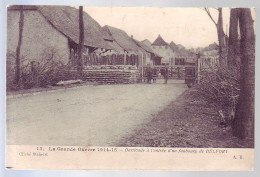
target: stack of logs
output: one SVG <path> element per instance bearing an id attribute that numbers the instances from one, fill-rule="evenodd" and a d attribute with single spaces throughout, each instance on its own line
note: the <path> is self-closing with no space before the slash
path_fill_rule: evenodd
<path id="1" fill-rule="evenodd" d="M 138 79 L 139 75 L 138 70 L 107 70 L 104 69 L 100 70 L 84 70 L 82 79 L 87 81 L 91 81 L 103 84 L 125 84 L 136 83 Z"/>
<path id="2" fill-rule="evenodd" d="M 111 67 L 102 67 L 98 66 L 96 67 L 92 67 L 89 69 L 84 69 L 83 72 L 82 76 L 82 80 L 86 81 L 95 82 L 102 84 L 128 84 L 135 83 L 139 80 L 140 74 L 138 69 L 134 66 L 127 66 L 115 68 L 115 66 Z M 75 69 L 74 72 L 76 72 Z"/>

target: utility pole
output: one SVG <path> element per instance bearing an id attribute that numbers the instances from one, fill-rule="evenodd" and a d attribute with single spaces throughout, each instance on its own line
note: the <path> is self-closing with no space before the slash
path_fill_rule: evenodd
<path id="1" fill-rule="evenodd" d="M 20 85 L 20 53 L 22 42 L 23 29 L 24 23 L 24 18 L 23 7 L 21 4 L 20 8 L 20 12 L 19 29 L 19 33 L 18 44 L 16 50 L 16 69 L 15 78 L 16 76 L 15 80 L 18 87 L 19 89 Z"/>
<path id="2" fill-rule="evenodd" d="M 82 77 L 83 68 L 82 55 L 82 51 L 84 47 L 84 28 L 83 13 L 83 6 L 79 6 L 79 38 L 78 53 L 78 64 L 77 69 L 80 77 Z"/>

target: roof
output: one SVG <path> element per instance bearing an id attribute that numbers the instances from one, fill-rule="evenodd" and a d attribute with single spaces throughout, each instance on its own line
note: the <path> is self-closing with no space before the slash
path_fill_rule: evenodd
<path id="1" fill-rule="evenodd" d="M 65 6 L 24 6 L 25 11 L 26 10 L 34 10 L 32 9 L 38 10 L 53 27 L 64 35 L 69 38 L 76 43 L 80 42 L 79 41 L 79 10 L 73 7 Z M 83 11 L 84 34 L 84 45 L 94 47 L 110 49 L 112 48 L 106 43 L 107 42 L 103 39 L 111 39 L 111 37 L 107 35 L 103 34 L 103 32 L 101 26 L 87 13 Z M 11 6 L 7 9 L 10 10 L 15 10 L 19 9 L 19 6 Z"/>
<path id="2" fill-rule="evenodd" d="M 23 10 L 36 10 L 39 8 L 37 6 L 33 5 L 23 5 Z M 8 10 L 20 10 L 20 5 L 10 5 L 12 6 L 8 6 Z"/>
<path id="3" fill-rule="evenodd" d="M 179 49 L 178 48 L 178 47 L 172 40 L 170 44 L 169 43 L 170 48 L 174 50 L 174 51 Z"/>
<path id="4" fill-rule="evenodd" d="M 136 45 L 132 39 L 128 36 L 126 32 L 120 29 L 106 25 L 106 26 L 103 27 L 104 29 L 109 31 L 109 32 L 112 36 L 115 41 L 116 41 L 118 45 L 126 51 L 129 52 L 135 52 L 142 51 L 142 49 Z"/>
<path id="5" fill-rule="evenodd" d="M 159 35 L 156 40 L 151 44 L 153 45 L 162 46 L 166 46 L 169 44 L 167 43 L 166 43 L 160 35 Z"/>
<path id="6" fill-rule="evenodd" d="M 124 51 L 124 49 L 118 45 L 118 44 L 113 38 L 108 28 L 106 27 L 102 27 L 103 34 L 110 36 L 111 40 L 107 40 L 108 45 L 110 45 L 112 49 L 119 53 L 123 53 Z"/>
<path id="7" fill-rule="evenodd" d="M 147 52 L 152 53 L 154 53 L 154 51 L 149 47 L 143 43 L 137 40 L 133 39 L 133 40 L 136 44 L 137 45 Z"/>
<path id="8" fill-rule="evenodd" d="M 156 51 L 151 48 L 152 44 L 148 39 L 146 39 L 141 42 L 141 43 L 148 47 L 152 50 L 154 55 L 158 57 L 163 58 L 163 57 L 159 55 Z"/>
<path id="9" fill-rule="evenodd" d="M 194 54 L 193 54 L 183 46 L 179 44 L 177 45 L 172 41 L 169 46 L 170 46 L 170 47 L 176 54 L 176 56 L 189 57 L 194 56 Z"/>
<path id="10" fill-rule="evenodd" d="M 172 41 L 171 42 L 169 45 L 170 47 L 176 55 L 177 56 L 183 56 L 183 55 L 180 51 L 178 46 Z"/>
<path id="11" fill-rule="evenodd" d="M 148 39 L 144 39 L 146 40 L 140 41 L 143 43 L 147 45 L 147 46 L 151 46 L 152 44 Z"/>

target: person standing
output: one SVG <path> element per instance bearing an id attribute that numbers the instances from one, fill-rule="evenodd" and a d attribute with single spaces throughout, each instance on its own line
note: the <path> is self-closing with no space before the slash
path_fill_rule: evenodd
<path id="1" fill-rule="evenodd" d="M 153 78 L 153 83 L 156 83 L 156 79 L 158 75 L 158 72 L 156 67 L 155 67 L 151 70 L 153 71 L 152 75 L 153 73 L 153 77 L 152 80 Z"/>
<path id="2" fill-rule="evenodd" d="M 150 84 L 151 84 L 151 81 L 153 76 L 153 72 L 151 66 L 150 68 L 150 64 L 148 64 L 147 71 L 146 70 L 147 78 L 147 83 Z"/>
<path id="3" fill-rule="evenodd" d="M 168 78 L 168 68 L 166 64 L 165 65 L 164 70 L 164 74 L 165 84 L 167 84 Z"/>

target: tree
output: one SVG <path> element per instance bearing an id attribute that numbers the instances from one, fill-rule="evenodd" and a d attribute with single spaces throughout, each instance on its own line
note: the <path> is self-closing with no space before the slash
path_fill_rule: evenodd
<path id="1" fill-rule="evenodd" d="M 215 25 L 217 30 L 219 45 L 219 56 L 220 66 L 226 66 L 227 62 L 227 58 L 226 43 L 226 36 L 223 29 L 223 21 L 222 12 L 222 8 L 218 8 L 216 9 L 218 12 L 218 21 L 216 22 L 213 18 L 210 12 L 209 8 L 204 8 L 210 18 Z"/>
<path id="2" fill-rule="evenodd" d="M 78 62 L 77 69 L 79 73 L 80 77 L 82 74 L 83 67 L 82 56 L 82 50 L 84 46 L 84 28 L 83 13 L 83 7 L 81 6 L 79 6 L 79 38 L 78 53 Z"/>
<path id="3" fill-rule="evenodd" d="M 239 9 L 235 8 L 233 8 L 231 9 L 230 18 L 230 24 L 229 33 L 228 50 L 228 54 L 227 63 L 229 68 L 231 68 L 234 66 L 238 66 L 240 62 L 240 51 L 239 46 L 238 31 Z"/>
<path id="4" fill-rule="evenodd" d="M 238 8 L 237 12 L 239 23 L 241 38 L 240 44 L 241 62 L 240 73 L 241 71 L 240 82 L 241 91 L 240 89 L 240 95 L 236 109 L 234 121 L 232 123 L 232 129 L 233 135 L 243 139 L 248 138 L 254 139 L 254 107 L 255 85 L 254 87 L 255 81 L 255 37 L 253 25 L 253 21 L 250 9 L 246 8 Z M 231 15 L 235 16 L 237 14 L 233 13 Z"/>
<path id="5" fill-rule="evenodd" d="M 23 7 L 21 4 L 20 8 L 20 12 L 19 27 L 19 33 L 18 44 L 16 50 L 16 62 L 15 79 L 16 83 L 19 89 L 20 83 L 20 53 L 22 42 L 23 34 L 24 18 Z"/>

